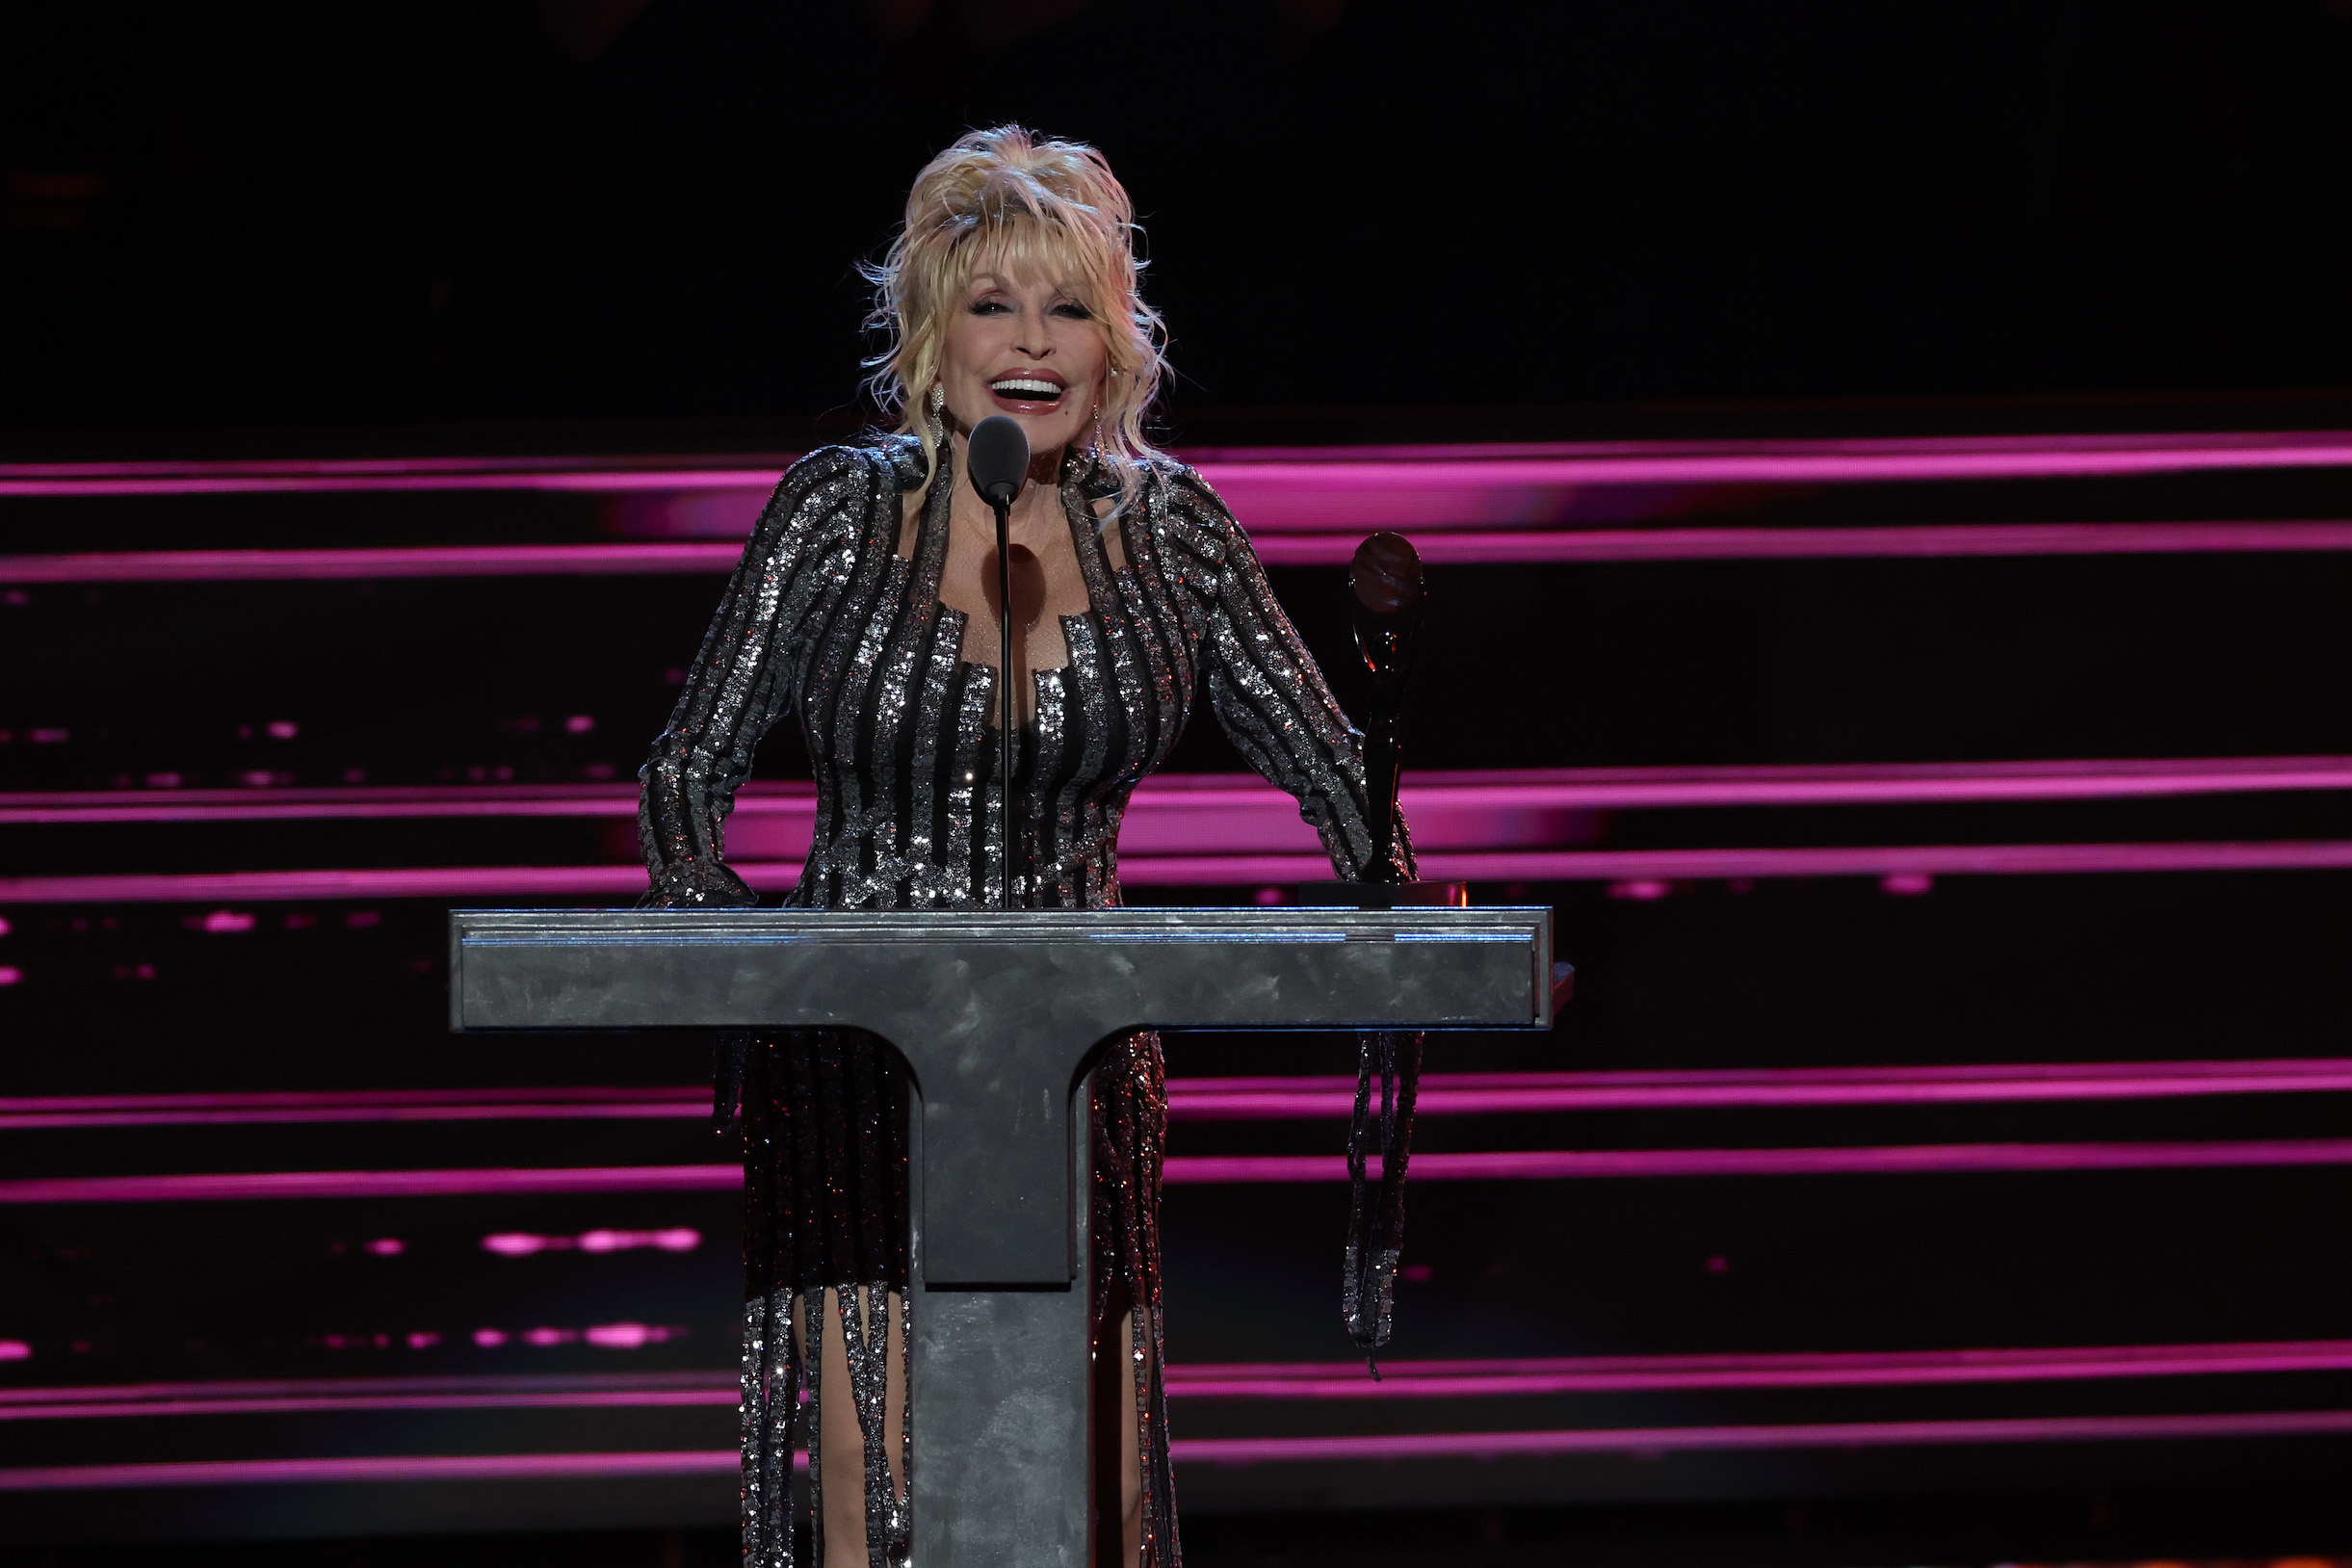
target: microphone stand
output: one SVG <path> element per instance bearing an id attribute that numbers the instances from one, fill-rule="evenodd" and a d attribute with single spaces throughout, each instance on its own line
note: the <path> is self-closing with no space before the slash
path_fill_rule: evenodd
<path id="1" fill-rule="evenodd" d="M 1396 885 L 1404 879 L 1395 864 L 1395 822 L 1400 776 L 1399 720 L 1405 677 L 1410 667 L 1409 639 L 1394 639 L 1385 635 L 1369 640 L 1389 643 L 1385 648 L 1365 648 L 1371 674 L 1365 749 L 1367 795 L 1372 815 L 1372 858 L 1365 873 L 1367 881 Z"/>
<path id="2" fill-rule="evenodd" d="M 1368 675 L 1369 698 L 1366 728 L 1365 770 L 1372 855 L 1364 875 L 1367 883 L 1398 886 L 1406 880 L 1396 861 L 1396 809 L 1400 777 L 1399 719 L 1404 690 L 1414 663 L 1417 637 L 1424 620 L 1422 567 L 1417 553 L 1403 536 L 1381 532 L 1360 544 L 1349 567 L 1351 613 L 1354 640 Z"/>
<path id="3" fill-rule="evenodd" d="M 1015 758 L 1009 537 L 1009 507 L 1023 486 L 1031 454 L 1026 434 L 1014 419 L 995 414 L 973 426 L 967 443 L 967 462 L 974 489 L 993 509 L 998 559 L 1000 653 L 999 671 L 1000 786 L 999 825 L 1002 838 L 1000 891 L 1003 907 L 1009 910 L 1014 904 L 1012 792 Z"/>
<path id="4" fill-rule="evenodd" d="M 1000 865 L 1002 906 L 1008 910 L 1014 907 L 1012 795 L 1015 752 L 1009 544 L 1009 499 L 989 498 L 994 512 L 999 567 L 1000 673 L 999 712 L 1000 721 L 1000 789 L 999 813 L 1003 853 Z"/>
<path id="5" fill-rule="evenodd" d="M 1361 543 L 1349 567 L 1350 614 L 1355 643 L 1369 681 L 1364 728 L 1365 791 L 1372 853 L 1359 881 L 1329 884 L 1329 895 L 1318 895 L 1317 884 L 1302 885 L 1301 894 L 1311 901 L 1326 896 L 1366 908 L 1389 909 L 1404 905 L 1459 905 L 1466 902 L 1466 887 L 1459 883 L 1410 882 L 1398 863 L 1396 823 L 1400 767 L 1399 715 L 1424 619 L 1424 582 L 1421 562 L 1408 539 L 1384 531 Z"/>

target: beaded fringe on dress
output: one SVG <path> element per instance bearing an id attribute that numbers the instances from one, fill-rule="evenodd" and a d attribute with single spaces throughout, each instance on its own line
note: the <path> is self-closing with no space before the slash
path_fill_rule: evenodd
<path id="1" fill-rule="evenodd" d="M 910 1338 L 907 1246 L 909 1092 L 890 1051 L 866 1035 L 828 1031 L 731 1038 L 722 1056 L 738 1057 L 745 1159 L 745 1293 L 742 1360 L 742 1550 L 745 1568 L 798 1568 L 823 1562 L 823 1508 L 813 1510 L 805 1552 L 792 1487 L 794 1450 L 807 1448 L 812 1496 L 823 1497 L 821 1379 L 828 1290 L 836 1297 L 860 1436 L 867 1563 L 877 1568 L 904 1562 L 910 1529 L 886 1453 L 888 1368 L 894 1356 L 904 1366 Z M 1164 1084 L 1158 1037 L 1147 1032 L 1111 1049 L 1093 1078 L 1090 1222 L 1093 1290 L 1089 1315 L 1099 1376 L 1111 1377 L 1125 1312 L 1136 1314 L 1135 1362 L 1146 1565 L 1180 1568 L 1161 1368 L 1164 1334 L 1156 1222 L 1165 1119 Z M 909 1477 L 917 1388 L 908 1387 L 898 1471 Z M 1100 1527 L 1116 1539 L 1118 1517 L 1107 1506 Z"/>

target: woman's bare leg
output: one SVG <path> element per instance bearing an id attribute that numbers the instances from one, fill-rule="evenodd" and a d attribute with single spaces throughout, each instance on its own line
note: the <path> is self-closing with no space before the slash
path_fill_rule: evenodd
<path id="1" fill-rule="evenodd" d="M 864 1478 L 865 1450 L 852 1390 L 837 1293 L 827 1290 L 823 1300 L 825 1317 L 819 1388 L 822 1426 L 819 1436 L 825 1568 L 867 1568 Z M 885 1450 L 894 1494 L 903 1506 L 906 1484 L 902 1468 L 906 1399 L 906 1372 L 899 1331 L 904 1310 L 903 1298 L 895 1291 L 886 1296 L 891 1330 L 886 1334 Z M 861 1286 L 852 1298 L 853 1310 L 863 1314 L 868 1308 L 868 1291 Z"/>

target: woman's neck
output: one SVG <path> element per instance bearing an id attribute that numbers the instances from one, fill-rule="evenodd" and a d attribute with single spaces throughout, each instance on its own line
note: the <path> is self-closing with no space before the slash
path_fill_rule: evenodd
<path id="1" fill-rule="evenodd" d="M 1041 555 L 1065 528 L 1059 481 L 1065 450 L 1058 449 L 1032 454 L 1025 484 L 1009 508 L 1008 531 L 1011 543 Z M 980 528 L 993 540 L 994 511 L 964 478 L 969 472 L 968 441 L 963 431 L 954 431 L 950 437 L 954 449 L 955 488 L 951 501 L 951 526 Z"/>

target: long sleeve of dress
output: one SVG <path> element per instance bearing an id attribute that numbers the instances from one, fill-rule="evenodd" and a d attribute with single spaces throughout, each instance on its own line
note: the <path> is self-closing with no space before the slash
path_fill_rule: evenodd
<path id="1" fill-rule="evenodd" d="M 1220 549 L 1216 588 L 1203 639 L 1209 704 L 1226 734 L 1256 772 L 1298 800 L 1302 818 L 1317 829 L 1338 878 L 1363 880 L 1372 853 L 1361 733 L 1348 722 L 1311 655 L 1275 599 L 1252 547 L 1221 499 L 1189 468 L 1171 485 L 1170 510 L 1174 517 Z M 1414 875 L 1410 844 L 1399 813 L 1396 837 L 1396 867 L 1407 880 Z"/>
<path id="2" fill-rule="evenodd" d="M 640 842 L 652 884 L 640 906 L 749 905 L 757 897 L 723 861 L 723 826 L 761 738 L 791 708 L 799 646 L 807 630 L 848 581 L 866 513 L 885 479 L 875 457 L 838 447 L 809 455 L 788 470 L 762 512 L 694 661 L 673 713 L 640 772 Z"/>

